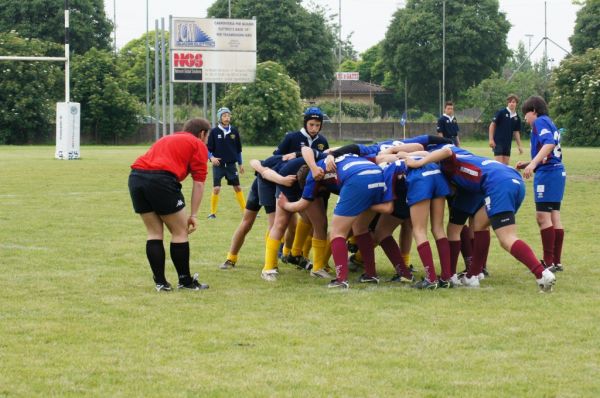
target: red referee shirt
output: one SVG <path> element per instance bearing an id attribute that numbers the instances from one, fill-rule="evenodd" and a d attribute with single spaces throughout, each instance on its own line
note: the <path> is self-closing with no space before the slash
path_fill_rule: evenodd
<path id="1" fill-rule="evenodd" d="M 192 134 L 187 132 L 178 132 L 163 137 L 153 144 L 147 152 L 138 158 L 131 166 L 132 169 L 147 170 L 160 170 L 170 172 L 176 176 L 179 182 L 184 180 L 188 174 L 191 174 L 194 181 L 204 182 L 206 180 L 207 172 L 208 151 L 206 145 L 198 138 Z"/>

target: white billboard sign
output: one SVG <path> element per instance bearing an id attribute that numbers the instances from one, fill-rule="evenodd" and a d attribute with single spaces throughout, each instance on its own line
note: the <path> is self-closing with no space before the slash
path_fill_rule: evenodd
<path id="1" fill-rule="evenodd" d="M 254 82 L 256 74 L 256 52 L 204 51 L 180 50 L 173 50 L 172 55 L 171 64 L 172 82 L 195 82 L 218 83 L 239 83 Z"/>
<path id="2" fill-rule="evenodd" d="M 359 80 L 359 72 L 337 72 L 336 75 L 336 80 L 352 80 L 356 81 Z"/>
<path id="3" fill-rule="evenodd" d="M 231 83 L 245 83 L 254 81 L 256 74 L 256 20 L 232 19 L 172 18 L 171 45 L 171 81 L 176 82 Z"/>
<path id="4" fill-rule="evenodd" d="M 228 19 L 176 18 L 174 17 L 172 21 L 173 31 L 171 35 L 171 49 L 175 50 L 190 49 L 212 51 L 251 51 L 256 52 L 256 20 L 234 19 Z"/>

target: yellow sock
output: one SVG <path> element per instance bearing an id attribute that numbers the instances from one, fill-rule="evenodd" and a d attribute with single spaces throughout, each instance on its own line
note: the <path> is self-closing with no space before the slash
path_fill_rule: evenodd
<path id="1" fill-rule="evenodd" d="M 316 272 L 324 268 L 327 262 L 328 257 L 327 256 L 327 240 L 323 240 L 312 238 L 311 241 L 312 241 L 313 255 L 313 272 Z"/>
<path id="2" fill-rule="evenodd" d="M 347 239 L 347 242 L 354 245 L 356 244 L 356 239 L 353 235 L 351 236 Z"/>
<path id="3" fill-rule="evenodd" d="M 302 253 L 303 257 L 307 258 L 311 258 L 309 256 L 313 241 L 312 235 L 309 235 L 305 240 L 304 244 L 302 248 Z"/>
<path id="4" fill-rule="evenodd" d="M 242 190 L 235 192 L 235 196 L 238 203 L 243 212 L 246 206 L 246 203 Z"/>
<path id="5" fill-rule="evenodd" d="M 291 254 L 294 256 L 298 256 L 302 254 L 302 250 L 305 242 L 307 238 L 310 233 L 312 227 L 311 224 L 307 223 L 300 219 L 297 223 Z"/>
<path id="6" fill-rule="evenodd" d="M 280 240 L 271 239 L 273 238 L 269 237 L 267 239 L 265 251 L 265 263 L 263 271 L 272 270 L 277 267 L 277 255 L 280 244 Z"/>
<path id="7" fill-rule="evenodd" d="M 217 207 L 219 199 L 219 195 L 214 193 L 211 194 L 210 207 L 210 214 L 216 214 L 217 210 Z"/>
<path id="8" fill-rule="evenodd" d="M 233 254 L 230 252 L 228 252 L 227 256 L 227 260 L 228 260 L 234 263 L 237 263 L 238 257 L 238 255 L 237 254 Z"/>
<path id="9" fill-rule="evenodd" d="M 360 251 L 360 250 L 356 252 L 354 258 L 356 261 L 360 262 L 364 261 L 362 259 L 362 255 Z"/>
<path id="10" fill-rule="evenodd" d="M 408 267 L 410 264 L 410 253 L 404 254 L 403 252 L 402 257 L 406 266 Z"/>
<path id="11" fill-rule="evenodd" d="M 291 249 L 287 247 L 284 245 L 282 252 L 282 255 L 285 256 L 289 256 L 291 252 Z"/>

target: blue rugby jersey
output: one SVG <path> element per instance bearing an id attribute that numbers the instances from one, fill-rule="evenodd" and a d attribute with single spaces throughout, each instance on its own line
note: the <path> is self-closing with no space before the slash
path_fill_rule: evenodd
<path id="1" fill-rule="evenodd" d="M 501 184 L 508 179 L 512 179 L 517 181 L 522 182 L 522 177 L 516 170 L 497 161 L 475 155 L 461 148 L 454 146 L 448 146 L 453 152 L 452 156 L 441 161 L 440 165 L 443 172 L 453 183 L 467 191 L 478 193 L 485 193 L 497 184 Z"/>
<path id="2" fill-rule="evenodd" d="M 554 150 L 544 159 L 542 163 L 538 164 L 535 170 L 537 170 L 543 167 L 554 167 L 554 165 L 562 163 L 562 152 L 560 144 L 560 133 L 552 121 L 546 114 L 538 117 L 533 124 L 531 134 L 531 158 L 533 159 L 539 152 L 543 145 L 550 144 L 556 145 L 555 146 Z"/>

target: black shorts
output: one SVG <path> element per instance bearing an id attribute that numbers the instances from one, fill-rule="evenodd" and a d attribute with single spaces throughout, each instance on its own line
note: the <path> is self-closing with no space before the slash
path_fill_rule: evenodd
<path id="1" fill-rule="evenodd" d="M 238 172 L 236 165 L 236 163 L 221 163 L 221 166 L 213 166 L 213 186 L 221 186 L 221 182 L 222 178 L 226 178 L 228 185 L 239 186 L 240 184 Z"/>
<path id="2" fill-rule="evenodd" d="M 536 211 L 539 212 L 545 212 L 560 211 L 561 203 L 562 202 L 537 202 L 535 203 L 536 207 Z"/>
<path id="3" fill-rule="evenodd" d="M 497 142 L 495 147 L 493 150 L 493 154 L 496 156 L 510 156 L 511 154 L 511 143 L 505 144 L 507 143 L 499 143 Z"/>
<path id="4" fill-rule="evenodd" d="M 256 180 L 258 185 L 257 188 L 258 196 L 260 205 L 267 207 L 274 208 L 276 204 L 276 184 L 268 180 L 263 179 L 261 176 L 257 176 Z"/>
<path id="5" fill-rule="evenodd" d="M 257 178 L 255 178 L 252 185 L 250 190 L 246 199 L 246 204 L 245 208 L 248 210 L 257 212 L 260 210 L 261 206 L 259 203 L 258 190 L 258 183 Z"/>
<path id="6" fill-rule="evenodd" d="M 128 185 L 133 206 L 135 212 L 139 214 L 153 212 L 159 215 L 166 215 L 176 213 L 185 207 L 185 200 L 181 190 L 181 185 L 172 173 L 165 171 L 160 171 L 132 170 L 129 176 Z"/>

